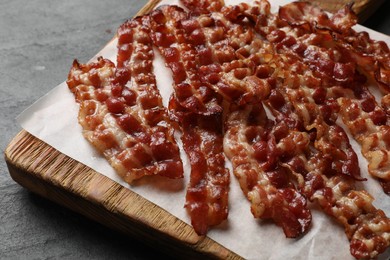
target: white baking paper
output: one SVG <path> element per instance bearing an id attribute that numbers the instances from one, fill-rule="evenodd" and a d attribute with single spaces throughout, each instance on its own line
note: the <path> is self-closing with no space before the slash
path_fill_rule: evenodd
<path id="1" fill-rule="evenodd" d="M 62 83 L 23 112 L 17 119 L 24 129 L 66 155 L 75 159 L 158 205 L 185 222 L 190 223 L 189 219 L 184 208 L 185 196 L 185 190 L 189 177 L 189 165 L 184 154 L 182 156 L 185 168 L 185 180 L 169 180 L 159 177 L 148 178 L 140 181 L 135 185 L 131 186 L 121 180 L 104 158 L 83 138 L 81 128 L 77 122 L 78 106 L 65 83 Z M 254 219 L 249 209 L 249 205 L 233 175 L 231 175 L 231 188 L 229 196 L 230 208 L 228 220 L 219 226 L 213 228 L 209 231 L 208 236 L 224 246 L 247 259 L 353 259 L 349 251 L 349 243 L 342 227 L 314 206 L 312 206 L 313 221 L 310 231 L 300 239 L 286 239 L 281 228 L 269 222 Z M 376 198 L 375 205 L 384 210 L 386 214 L 390 216 L 390 199 L 382 191 L 381 186 L 367 174 L 367 163 L 360 153 L 360 147 L 351 139 L 353 145 L 358 154 L 362 171 L 362 175 L 368 179 L 364 184 L 364 188 Z M 157 77 L 157 82 L 163 97 L 164 104 L 167 104 L 171 89 L 171 72 L 164 66 L 164 62 L 156 51 L 155 70 Z M 94 57 L 100 56 L 116 61 L 116 41 L 114 40 Z M 373 31 L 361 26 L 356 26 L 357 30 L 367 29 L 373 38 L 386 41 L 390 47 L 390 37 Z M 274 12 L 281 6 L 291 1 L 285 0 L 270 1 Z M 177 1 L 164 1 L 160 4 L 177 4 Z M 390 251 L 380 257 L 386 260 L 390 255 Z M 226 1 L 229 5 L 235 1 Z"/>

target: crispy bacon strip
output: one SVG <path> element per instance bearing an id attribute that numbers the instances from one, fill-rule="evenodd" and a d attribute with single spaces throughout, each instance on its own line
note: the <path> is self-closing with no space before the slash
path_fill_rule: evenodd
<path id="1" fill-rule="evenodd" d="M 314 4 L 307 2 L 301 1 L 303 2 L 293 2 L 280 7 L 278 14 L 278 18 L 285 21 L 292 26 L 300 26 L 304 25 L 304 27 L 312 29 L 321 30 L 327 30 L 339 33 L 349 32 L 352 26 L 354 26 L 357 22 L 358 18 L 352 10 L 352 4 L 348 4 L 330 17 L 320 8 Z"/>
<path id="2" fill-rule="evenodd" d="M 351 51 L 350 52 L 355 61 L 359 64 L 360 67 L 364 69 L 366 74 L 376 80 L 381 91 L 386 95 L 390 93 L 390 52 L 389 48 L 385 42 L 372 40 L 369 36 L 367 32 L 357 32 L 353 30 L 349 30 L 349 34 L 337 34 L 334 38 L 347 49 Z M 372 68 L 370 71 L 364 68 Z"/>
<path id="3" fill-rule="evenodd" d="M 118 69 L 110 61 L 100 58 L 96 62 L 84 65 L 75 61 L 69 75 L 67 84 L 76 97 L 76 101 L 80 103 L 79 121 L 84 130 L 84 135 L 109 161 L 123 179 L 129 183 L 146 175 L 160 175 L 172 178 L 183 178 L 183 169 L 178 147 L 173 136 L 173 129 L 169 122 L 166 109 L 163 107 L 161 98 L 156 86 L 152 65 L 153 55 L 151 41 L 147 31 L 141 27 L 143 18 L 127 21 L 118 31 L 118 46 L 120 50 L 118 57 Z M 124 49 L 130 50 L 124 55 Z"/>
<path id="4" fill-rule="evenodd" d="M 171 69 L 174 82 L 174 97 L 181 107 L 192 113 L 206 115 L 210 115 L 222 113 L 221 102 L 220 98 L 216 95 L 200 81 L 198 70 L 200 58 L 196 58 L 197 51 L 194 46 L 194 41 L 198 41 L 200 46 L 204 40 L 201 34 L 197 34 L 197 32 L 193 32 L 188 36 L 189 32 L 185 31 L 187 26 L 183 20 L 188 20 L 188 14 L 184 12 L 181 8 L 174 6 L 167 6 L 155 11 L 151 14 L 153 30 L 152 35 L 154 43 L 159 49 L 162 55 L 166 60 L 166 65 Z M 166 18 L 164 11 L 170 7 L 171 15 Z"/>
<path id="5" fill-rule="evenodd" d="M 305 193 L 313 200 L 317 201 L 326 213 L 336 218 L 336 220 L 344 226 L 346 234 L 350 241 L 350 250 L 352 255 L 358 259 L 371 259 L 376 257 L 383 252 L 389 247 L 390 231 L 390 220 L 381 209 L 376 209 L 373 205 L 373 197 L 363 190 L 362 191 L 356 190 L 352 181 L 345 176 L 339 175 L 328 177 L 323 173 L 326 172 L 326 164 L 323 163 L 322 154 L 315 154 L 308 158 L 301 158 L 300 165 L 306 165 L 308 174 L 305 175 Z"/>
<path id="6" fill-rule="evenodd" d="M 225 5 L 224 0 L 180 0 L 181 3 L 193 13 L 198 14 L 207 14 L 211 12 L 218 12 Z"/>
<path id="7" fill-rule="evenodd" d="M 343 97 L 338 99 L 341 107 L 341 117 L 352 133 L 362 146 L 362 153 L 369 163 L 368 168 L 369 173 L 379 179 L 385 193 L 390 194 L 390 144 L 389 139 L 390 127 L 388 124 L 388 119 L 384 111 L 379 106 L 375 106 L 375 101 L 365 99 L 361 100 L 354 99 L 354 98 Z M 365 107 L 366 103 L 371 101 L 373 103 L 368 103 L 372 107 Z"/>
<path id="8" fill-rule="evenodd" d="M 220 104 L 221 100 L 218 96 L 200 82 L 198 72 L 200 61 L 198 50 L 203 46 L 204 36 L 197 30 L 198 23 L 192 23 L 188 14 L 178 7 L 165 6 L 151 13 L 151 23 L 153 30 L 152 37 L 155 44 L 165 59 L 167 65 L 173 73 L 174 85 L 174 93 L 170 101 L 170 108 L 181 126 L 183 145 L 189 159 L 191 166 L 190 182 L 187 188 L 186 207 L 191 218 L 192 226 L 199 235 L 205 235 L 210 226 L 219 224 L 228 217 L 228 194 L 230 178 L 228 170 L 225 168 L 225 164 L 222 147 L 222 109 Z M 195 48 L 195 41 L 198 48 Z"/>
<path id="9" fill-rule="evenodd" d="M 282 122 L 275 125 L 267 117 L 261 104 L 250 105 L 240 108 L 233 108 L 226 122 L 226 133 L 224 139 L 224 149 L 225 153 L 232 163 L 234 173 L 239 181 L 241 188 L 251 204 L 251 211 L 255 218 L 273 219 L 275 223 L 283 228 L 286 237 L 292 238 L 300 236 L 307 231 L 311 222 L 311 214 L 307 206 L 306 198 L 295 189 L 289 169 L 280 163 L 281 158 L 285 159 L 295 153 L 300 153 L 302 147 L 306 147 L 306 143 L 310 142 L 308 134 L 295 131 L 289 131 L 288 126 Z"/>

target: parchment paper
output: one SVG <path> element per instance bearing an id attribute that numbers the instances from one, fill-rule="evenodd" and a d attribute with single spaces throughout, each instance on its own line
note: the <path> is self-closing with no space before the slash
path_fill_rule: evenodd
<path id="1" fill-rule="evenodd" d="M 185 176 L 184 180 L 173 181 L 158 177 L 142 180 L 131 186 L 121 180 L 104 158 L 96 152 L 92 146 L 82 136 L 82 130 L 77 121 L 78 107 L 64 81 L 22 113 L 17 120 L 25 130 L 67 155 L 88 166 L 163 208 L 186 223 L 191 223 L 183 206 L 185 201 L 185 188 L 189 179 L 189 165 L 183 152 L 182 158 L 185 168 Z M 235 177 L 231 173 L 231 183 L 229 196 L 230 208 L 228 220 L 219 226 L 210 230 L 208 236 L 233 251 L 247 259 L 353 259 L 349 251 L 349 243 L 345 234 L 343 228 L 313 205 L 312 209 L 313 219 L 310 231 L 300 239 L 286 239 L 281 228 L 270 222 L 254 219 L 250 211 L 248 202 L 240 189 Z M 360 153 L 360 147 L 351 139 L 352 144 L 359 157 L 362 175 L 369 180 L 362 186 L 376 198 L 375 205 L 384 210 L 386 214 L 390 216 L 390 198 L 384 194 L 379 184 L 367 174 L 367 163 Z M 171 93 L 171 72 L 165 67 L 164 62 L 156 51 L 157 56 L 154 65 L 158 85 L 159 86 L 165 106 Z M 100 56 L 116 61 L 116 40 L 112 41 L 94 57 Z M 364 29 L 370 32 L 371 37 L 386 41 L 390 46 L 390 37 L 357 25 L 356 30 Z M 271 1 L 273 11 L 277 10 L 279 6 L 291 1 L 285 0 Z M 164 1 L 160 4 L 177 4 L 177 1 Z M 380 258 L 387 259 L 390 255 L 389 251 Z M 229 4 L 237 1 L 225 1 Z"/>

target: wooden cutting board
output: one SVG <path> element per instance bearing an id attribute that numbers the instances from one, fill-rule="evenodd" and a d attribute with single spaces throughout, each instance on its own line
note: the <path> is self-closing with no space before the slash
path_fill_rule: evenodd
<path id="1" fill-rule="evenodd" d="M 330 12 L 334 12 L 342 8 L 346 5 L 351 3 L 354 2 L 352 8 L 357 15 L 358 15 L 359 21 L 361 23 L 362 23 L 370 17 L 379 7 L 379 6 L 385 2 L 385 0 L 307 0 L 307 1 L 316 3 L 324 9 Z"/>
<path id="2" fill-rule="evenodd" d="M 135 193 L 73 159 L 61 153 L 41 140 L 22 130 L 11 142 L 5 152 L 5 157 L 11 177 L 21 185 L 29 190 L 90 218 L 109 227 L 133 236 L 152 245 L 159 248 L 169 254 L 175 254 L 191 258 L 206 256 L 227 259 L 240 259 L 240 257 L 207 237 L 200 237 L 193 231 L 192 227 Z"/>
<path id="3" fill-rule="evenodd" d="M 41 140 L 22 130 L 9 144 L 5 152 L 5 158 L 11 177 L 18 183 L 29 190 L 111 228 L 118 230 L 148 243 L 154 247 L 156 246 L 166 253 L 188 258 L 203 257 L 229 259 L 241 259 L 243 258 L 207 237 L 199 237 L 194 231 L 191 226 L 178 219 L 163 209 L 99 173 L 73 159 L 61 153 Z M 372 1 L 361 0 L 356 0 L 354 7 L 362 22 L 385 0 Z M 320 1 L 316 1 L 325 9 L 332 11 L 336 10 L 351 1 L 345 0 Z M 160 1 L 152 0 L 136 15 L 141 15 L 150 11 Z"/>

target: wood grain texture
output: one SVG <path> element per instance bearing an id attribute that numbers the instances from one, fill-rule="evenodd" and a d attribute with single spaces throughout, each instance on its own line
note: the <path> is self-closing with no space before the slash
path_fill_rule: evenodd
<path id="1" fill-rule="evenodd" d="M 330 12 L 334 12 L 344 7 L 344 6 L 353 2 L 353 7 L 354 12 L 358 15 L 359 21 L 361 23 L 368 19 L 380 6 L 386 0 L 332 0 L 309 0 L 309 2 L 312 2 L 317 4 L 322 8 Z"/>
<path id="2" fill-rule="evenodd" d="M 241 259 L 241 257 L 207 237 L 199 237 L 193 230 L 191 226 L 178 219 L 166 211 L 135 193 L 60 152 L 27 132 L 22 130 L 10 143 L 6 149 L 5 158 L 11 177 L 18 183 L 27 189 L 81 214 L 106 226 L 137 238 L 152 246 L 156 247 L 169 254 L 189 259 L 202 257 L 222 259 Z M 361 0 L 356 0 L 354 8 L 363 22 L 384 0 L 373 1 Z M 334 11 L 344 6 L 350 0 L 312 0 L 328 11 Z M 159 0 L 152 0 L 136 14 L 141 15 L 150 11 L 155 7 Z"/>
<path id="3" fill-rule="evenodd" d="M 239 256 L 207 237 L 199 237 L 193 230 L 191 226 L 180 220 L 161 208 L 128 189 L 73 159 L 68 157 L 27 132 L 23 130 L 11 141 L 5 152 L 5 158 L 11 177 L 19 184 L 35 193 L 51 200 L 109 227 L 138 238 L 151 246 L 159 248 L 166 253 L 188 258 L 204 257 L 222 259 L 242 259 Z"/>

